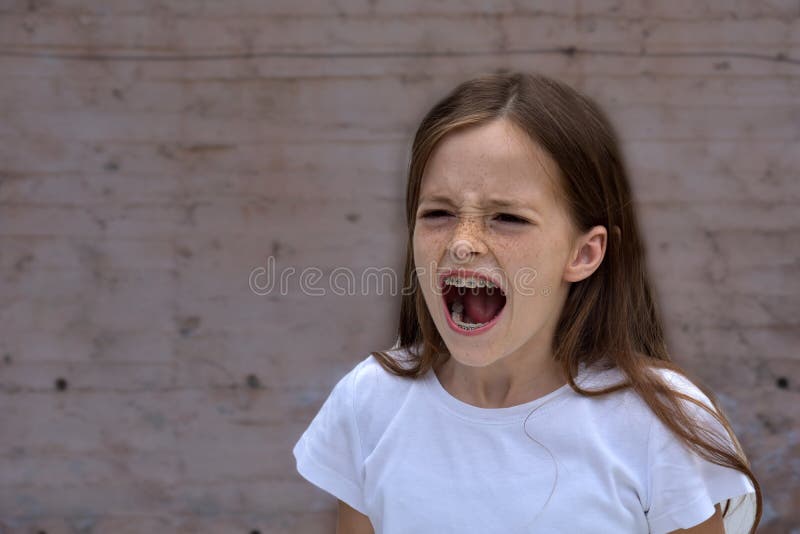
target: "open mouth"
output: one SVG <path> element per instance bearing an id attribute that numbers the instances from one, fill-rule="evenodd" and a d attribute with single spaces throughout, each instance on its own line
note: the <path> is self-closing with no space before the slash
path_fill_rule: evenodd
<path id="1" fill-rule="evenodd" d="M 477 273 L 454 273 L 444 274 L 441 279 L 442 292 L 448 323 L 454 331 L 467 335 L 475 335 L 489 330 L 498 320 L 505 308 L 506 302 L 506 297 L 500 286 L 487 277 Z"/>

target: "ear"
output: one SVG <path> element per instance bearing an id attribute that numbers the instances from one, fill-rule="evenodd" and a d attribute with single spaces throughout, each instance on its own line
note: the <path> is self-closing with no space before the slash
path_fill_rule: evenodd
<path id="1" fill-rule="evenodd" d="M 569 262 L 565 268 L 564 273 L 564 280 L 570 282 L 577 282 L 589 277 L 600 265 L 603 259 L 605 253 L 607 242 L 607 229 L 603 226 L 595 226 L 587 232 L 577 237 L 574 241 L 574 245 Z"/>

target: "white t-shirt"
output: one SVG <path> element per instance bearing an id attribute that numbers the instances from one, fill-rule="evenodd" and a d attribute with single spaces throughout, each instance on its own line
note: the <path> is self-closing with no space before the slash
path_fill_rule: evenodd
<path id="1" fill-rule="evenodd" d="M 715 503 L 755 491 L 751 483 L 743 473 L 710 463 L 683 446 L 630 388 L 595 398 L 578 395 L 567 385 L 531 402 L 506 408 L 482 408 L 460 401 L 445 390 L 432 370 L 418 380 L 388 374 L 370 354 L 339 381 L 293 449 L 300 475 L 370 518 L 376 534 L 445 533 L 665 533 L 701 523 L 712 515 Z M 619 370 L 588 370 L 582 366 L 576 382 L 586 389 L 597 389 L 623 380 Z M 669 371 L 664 371 L 673 384 L 710 406 L 708 399 L 690 382 Z M 726 533 L 746 532 L 742 505 L 739 514 L 726 521 Z"/>

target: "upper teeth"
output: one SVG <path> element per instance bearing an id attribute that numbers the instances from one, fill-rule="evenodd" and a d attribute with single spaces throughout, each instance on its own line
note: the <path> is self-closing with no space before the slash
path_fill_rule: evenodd
<path id="1" fill-rule="evenodd" d="M 445 278 L 444 283 L 447 285 L 451 285 L 459 287 L 467 287 L 472 288 L 479 287 L 496 288 L 497 286 L 492 282 L 485 279 L 472 277 L 466 278 L 455 276 L 450 276 Z"/>

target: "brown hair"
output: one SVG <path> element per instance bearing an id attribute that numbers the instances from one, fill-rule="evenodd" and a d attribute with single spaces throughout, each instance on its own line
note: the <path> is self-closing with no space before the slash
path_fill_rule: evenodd
<path id="1" fill-rule="evenodd" d="M 449 355 L 424 302 L 415 270 L 412 242 L 423 172 L 430 156 L 443 137 L 454 130 L 504 118 L 519 126 L 550 155 L 561 170 L 560 190 L 574 225 L 583 233 L 598 224 L 611 229 L 603 262 L 592 275 L 571 285 L 556 328 L 553 344 L 554 360 L 561 362 L 571 388 L 580 395 L 599 396 L 631 387 L 643 399 L 658 418 L 692 450 L 713 463 L 739 470 L 751 480 L 756 492 L 756 511 L 750 531 L 754 533 L 762 515 L 762 493 L 749 463 L 713 393 L 696 379 L 690 380 L 712 401 L 716 414 L 695 398 L 672 389 L 655 369 L 669 369 L 689 378 L 688 374 L 669 358 L 659 315 L 646 270 L 645 251 L 638 228 L 628 178 L 617 137 L 606 115 L 593 100 L 564 84 L 540 74 L 500 71 L 463 82 L 426 113 L 414 137 L 407 186 L 406 210 L 408 238 L 397 347 L 411 356 L 401 364 L 385 351 L 371 353 L 384 368 L 397 376 L 419 378 Z M 582 390 L 575 382 L 580 362 L 590 365 L 603 361 L 620 370 L 626 381 L 601 390 Z M 693 419 L 680 399 L 693 403 L 710 414 L 725 428 L 734 446 L 715 436 Z M 722 516 L 728 515 L 731 499 L 727 500 Z"/>

